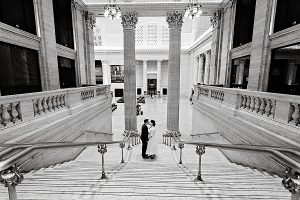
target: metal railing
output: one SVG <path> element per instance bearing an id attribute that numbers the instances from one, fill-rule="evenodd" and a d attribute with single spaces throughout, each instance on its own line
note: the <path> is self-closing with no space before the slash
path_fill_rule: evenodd
<path id="1" fill-rule="evenodd" d="M 182 150 L 184 147 L 184 145 L 192 145 L 196 146 L 196 152 L 199 156 L 198 174 L 194 180 L 203 181 L 201 171 L 202 155 L 205 154 L 205 149 L 206 147 L 210 148 L 243 152 L 247 152 L 263 154 L 268 155 L 282 167 L 284 168 L 285 172 L 284 177 L 282 181 L 282 185 L 288 190 L 292 193 L 292 200 L 296 199 L 299 200 L 300 196 L 300 148 L 294 147 L 287 147 L 269 146 L 255 145 L 233 144 L 221 144 L 213 143 L 197 142 L 185 141 L 181 140 L 179 136 L 172 134 L 163 134 L 163 143 L 169 146 L 172 146 L 171 142 L 173 137 L 174 142 L 173 146 L 177 143 L 180 150 L 179 160 L 179 164 L 183 164 L 182 159 Z M 293 159 L 283 153 L 287 153 L 294 156 Z M 206 135 L 217 134 L 215 133 L 210 133 L 206 134 L 200 134 L 198 135 Z M 195 134 L 196 137 L 198 134 Z M 174 147 L 172 148 L 174 151 Z"/>
<path id="2" fill-rule="evenodd" d="M 139 136 L 137 133 L 136 135 L 128 133 L 124 135 L 124 139 L 119 141 L 113 141 L 91 142 L 53 142 L 31 143 L 20 144 L 14 143 L 0 143 L 0 147 L 9 147 L 1 152 L 0 153 L 0 157 L 2 157 L 17 149 L 21 149 L 22 150 L 12 155 L 8 158 L 0 161 L 0 183 L 4 184 L 8 188 L 9 200 L 17 200 L 16 186 L 22 182 L 24 178 L 19 166 L 18 167 L 16 163 L 23 158 L 31 153 L 36 150 L 64 149 L 71 148 L 78 148 L 83 147 L 98 146 L 98 151 L 101 155 L 102 163 L 102 172 L 101 179 L 107 179 L 105 171 L 104 159 L 104 155 L 107 151 L 107 145 L 119 144 L 121 150 L 121 163 L 124 163 L 124 150 L 126 142 L 128 142 L 129 149 L 131 149 L 130 144 L 131 141 L 133 146 L 139 143 Z M 129 139 L 132 138 L 132 140 Z"/>

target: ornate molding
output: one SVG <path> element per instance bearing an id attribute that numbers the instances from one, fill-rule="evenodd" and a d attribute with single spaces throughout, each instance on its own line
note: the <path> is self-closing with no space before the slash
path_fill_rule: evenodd
<path id="1" fill-rule="evenodd" d="M 210 21 L 213 28 L 218 28 L 220 23 L 220 17 L 221 19 L 220 14 L 220 12 L 217 11 L 212 14 L 214 15 L 210 17 Z"/>
<path id="2" fill-rule="evenodd" d="M 85 13 L 85 17 L 87 24 L 87 26 L 89 30 L 93 30 L 94 26 L 95 28 L 96 21 L 95 14 L 87 11 Z"/>
<path id="3" fill-rule="evenodd" d="M 167 13 L 167 17 L 166 21 L 168 24 L 170 29 L 180 29 L 182 28 L 183 20 L 183 14 L 181 12 L 175 11 L 173 12 Z"/>
<path id="4" fill-rule="evenodd" d="M 122 20 L 121 24 L 122 24 L 124 30 L 131 30 L 136 28 L 136 25 L 138 21 L 137 13 L 133 12 L 127 12 L 123 14 L 122 15 Z"/>

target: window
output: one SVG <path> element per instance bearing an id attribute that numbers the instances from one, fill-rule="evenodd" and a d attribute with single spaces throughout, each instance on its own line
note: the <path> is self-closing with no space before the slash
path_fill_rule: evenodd
<path id="1" fill-rule="evenodd" d="M 167 88 L 163 88 L 163 95 L 167 95 Z"/>
<path id="2" fill-rule="evenodd" d="M 233 46 L 234 48 L 240 46 L 241 46 L 252 41 L 253 30 L 254 20 L 255 10 L 256 0 L 238 0 L 237 2 L 236 9 L 235 24 L 234 31 L 234 35 Z"/>
<path id="3" fill-rule="evenodd" d="M 298 0 L 277 0 L 277 4 L 275 20 L 274 31 L 275 32 L 279 31 L 298 24 L 300 23 L 300 12 L 299 14 L 300 6 L 300 1 Z"/>
<path id="4" fill-rule="evenodd" d="M 76 87 L 76 76 L 75 69 L 74 60 L 66 58 L 60 57 L 58 57 L 59 78 L 60 82 L 60 87 L 63 88 L 67 88 Z"/>
<path id="5" fill-rule="evenodd" d="M 37 51 L 5 43 L 0 42 L 0 94 L 3 95 L 9 95 L 25 93 L 36 92 L 41 91 L 40 72 L 39 70 L 38 55 Z"/>
<path id="6" fill-rule="evenodd" d="M 233 88 L 238 88 L 247 89 L 249 72 L 250 58 L 248 57 L 244 57 L 242 58 L 234 59 L 232 62 L 231 74 L 230 83 L 230 87 Z"/>
<path id="7" fill-rule="evenodd" d="M 0 22 L 4 23 L 9 25 L 20 29 L 33 34 L 36 34 L 36 30 L 35 17 L 34 11 L 33 0 L 4 0 L 0 1 Z"/>
<path id="8" fill-rule="evenodd" d="M 137 88 L 137 95 L 141 95 L 142 93 L 142 89 L 141 88 Z"/>
<path id="9" fill-rule="evenodd" d="M 54 17 L 55 27 L 56 41 L 57 43 L 62 45 L 73 49 L 74 47 L 73 35 L 72 18 L 71 4 L 71 0 L 53 0 L 53 5 Z"/>
<path id="10" fill-rule="evenodd" d="M 268 91 L 270 92 L 287 94 L 300 95 L 300 44 L 296 44 L 289 46 L 280 48 L 272 50 L 272 57 L 270 69 L 269 78 Z"/>
<path id="11" fill-rule="evenodd" d="M 123 89 L 115 89 L 115 97 L 123 97 Z"/>

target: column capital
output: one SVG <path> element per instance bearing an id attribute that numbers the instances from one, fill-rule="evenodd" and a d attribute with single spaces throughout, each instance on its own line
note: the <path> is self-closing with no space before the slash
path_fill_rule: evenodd
<path id="1" fill-rule="evenodd" d="M 182 28 L 183 20 L 183 14 L 181 12 L 175 11 L 173 12 L 171 12 L 167 13 L 167 18 L 166 20 L 168 24 L 170 29 L 180 29 Z"/>
<path id="2" fill-rule="evenodd" d="M 199 57 L 202 61 L 205 57 L 205 56 L 203 53 L 199 55 Z"/>
<path id="3" fill-rule="evenodd" d="M 87 23 L 87 26 L 89 30 L 93 30 L 94 26 L 95 28 L 96 21 L 95 14 L 91 12 L 86 11 L 85 14 L 85 19 Z"/>
<path id="4" fill-rule="evenodd" d="M 137 13 L 135 12 L 127 12 L 123 14 L 122 15 L 122 20 L 121 24 L 122 24 L 124 30 L 131 30 L 136 28 L 136 25 L 138 21 Z"/>
<path id="5" fill-rule="evenodd" d="M 239 60 L 240 65 L 241 64 L 245 64 L 246 63 L 246 59 L 244 58 L 240 59 Z"/>
<path id="6" fill-rule="evenodd" d="M 210 21 L 213 28 L 215 28 L 219 27 L 220 21 L 220 15 L 219 11 L 216 11 L 212 14 L 214 15 L 210 17 Z"/>
<path id="7" fill-rule="evenodd" d="M 205 57 L 211 56 L 211 51 L 209 50 L 205 52 Z"/>

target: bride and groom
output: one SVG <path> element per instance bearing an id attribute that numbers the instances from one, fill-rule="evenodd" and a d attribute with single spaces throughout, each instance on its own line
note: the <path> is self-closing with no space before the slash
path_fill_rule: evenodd
<path id="1" fill-rule="evenodd" d="M 156 124 L 154 120 L 149 121 L 149 119 L 145 119 L 144 121 L 144 125 L 143 123 L 141 132 L 142 148 L 142 157 L 145 159 L 149 158 L 154 159 L 156 156 L 157 150 L 157 146 L 155 138 L 156 131 L 155 128 Z"/>

